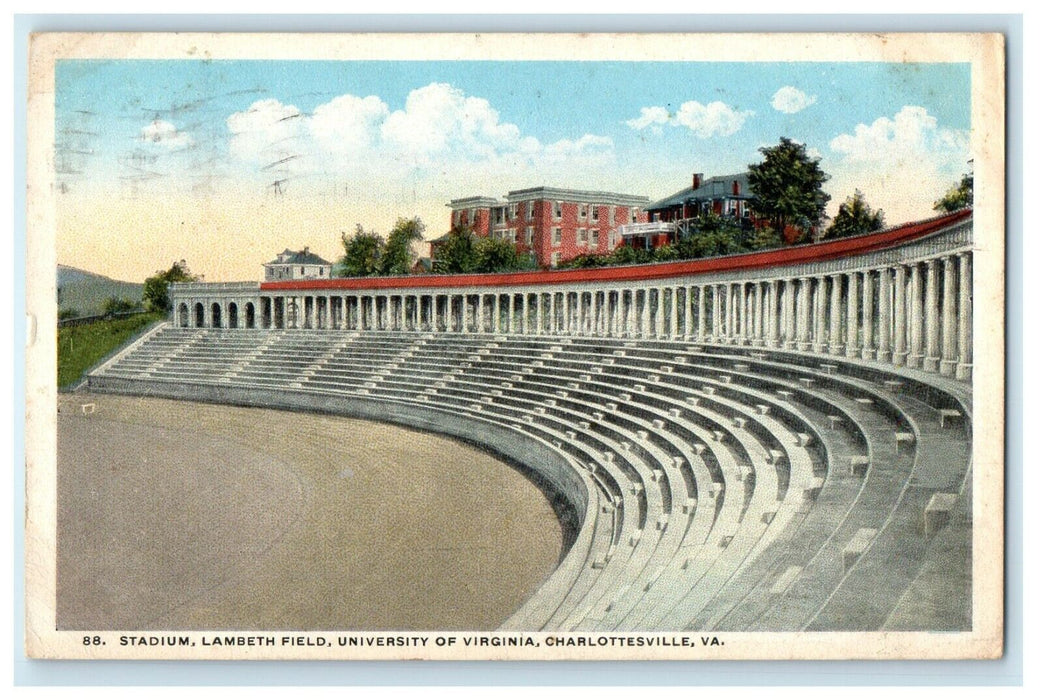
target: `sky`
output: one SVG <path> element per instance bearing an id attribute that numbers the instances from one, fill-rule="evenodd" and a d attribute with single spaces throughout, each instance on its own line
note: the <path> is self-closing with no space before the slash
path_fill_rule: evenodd
<path id="1" fill-rule="evenodd" d="M 858 188 L 891 225 L 932 216 L 932 203 L 970 167 L 970 68 L 968 64 L 758 62 L 255 61 L 251 60 L 62 60 L 56 70 L 55 160 L 58 262 L 135 282 L 182 258 L 208 281 L 259 280 L 263 265 L 284 249 L 307 247 L 332 261 L 341 253 L 340 236 L 358 225 L 387 234 L 397 218 L 420 216 L 431 239 L 449 229 L 448 200 L 475 195 L 502 197 L 512 190 L 543 185 L 644 195 L 654 201 L 687 187 L 696 171 L 708 177 L 743 172 L 783 136 L 805 144 L 828 175 L 829 215 Z"/>

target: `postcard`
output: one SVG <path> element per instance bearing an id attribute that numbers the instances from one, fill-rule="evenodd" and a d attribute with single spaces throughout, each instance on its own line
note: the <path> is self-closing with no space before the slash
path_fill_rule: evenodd
<path id="1" fill-rule="evenodd" d="M 36 34 L 30 50 L 26 526 L 26 654 L 37 659 L 451 659 L 456 660 L 987 659 L 1004 653 L 1004 40 L 997 34 L 142 34 Z"/>

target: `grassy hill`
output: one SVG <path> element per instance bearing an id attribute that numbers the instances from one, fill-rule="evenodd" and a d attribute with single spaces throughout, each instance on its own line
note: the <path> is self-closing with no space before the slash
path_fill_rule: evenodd
<path id="1" fill-rule="evenodd" d="M 58 328 L 58 388 L 67 388 L 78 383 L 85 372 L 165 316 L 161 313 L 145 313 L 123 318 L 98 320 L 80 325 Z"/>
<path id="2" fill-rule="evenodd" d="M 132 302 L 141 302 L 144 284 L 119 281 L 100 275 L 69 266 L 58 265 L 57 278 L 59 313 L 70 310 L 76 311 L 75 316 L 87 316 L 102 313 L 105 302 L 112 297 L 126 299 Z"/>

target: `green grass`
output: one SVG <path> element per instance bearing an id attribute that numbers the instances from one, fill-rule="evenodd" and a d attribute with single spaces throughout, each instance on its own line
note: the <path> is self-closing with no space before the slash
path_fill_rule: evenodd
<path id="1" fill-rule="evenodd" d="M 58 328 L 58 387 L 65 388 L 78 383 L 86 371 L 154 323 L 164 318 L 165 314 L 159 313 L 146 313 L 125 318 L 101 320 L 86 324 L 62 328 Z"/>

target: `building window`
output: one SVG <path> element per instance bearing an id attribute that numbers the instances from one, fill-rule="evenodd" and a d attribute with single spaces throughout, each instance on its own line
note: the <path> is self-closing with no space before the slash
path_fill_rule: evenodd
<path id="1" fill-rule="evenodd" d="M 532 220 L 534 216 L 535 205 L 535 201 L 531 200 L 526 202 L 526 220 Z"/>
<path id="2" fill-rule="evenodd" d="M 301 269 L 300 275 L 304 275 L 306 274 L 305 269 L 306 268 L 302 266 Z"/>
<path id="3" fill-rule="evenodd" d="M 551 256 L 551 263 L 552 267 L 556 267 L 559 265 L 560 257 L 560 253 L 554 252 Z"/>
<path id="4" fill-rule="evenodd" d="M 579 215 L 578 215 L 580 219 L 586 219 L 588 214 L 588 205 L 580 205 L 579 208 Z"/>
<path id="5" fill-rule="evenodd" d="M 638 221 L 638 209 L 636 208 L 632 208 L 631 211 L 631 223 L 637 223 Z"/>
<path id="6" fill-rule="evenodd" d="M 599 209 L 598 205 L 591 205 L 591 212 L 590 216 L 591 220 L 597 222 L 599 219 Z"/>
<path id="7" fill-rule="evenodd" d="M 562 227 L 556 227 L 553 231 L 553 245 L 561 245 L 562 239 Z"/>
<path id="8" fill-rule="evenodd" d="M 532 246 L 533 243 L 534 227 L 530 226 L 525 229 L 525 246 Z"/>
<path id="9" fill-rule="evenodd" d="M 608 206 L 608 214 L 610 225 L 615 224 L 616 214 L 616 206 Z"/>
<path id="10" fill-rule="evenodd" d="M 746 201 L 742 201 L 740 204 L 740 216 L 745 219 L 748 215 L 748 206 Z"/>
<path id="11" fill-rule="evenodd" d="M 581 246 L 586 244 L 587 240 L 587 234 L 586 229 L 579 228 L 576 232 L 576 242 L 577 246 Z"/>
<path id="12" fill-rule="evenodd" d="M 514 220 L 516 216 L 516 204 L 511 204 L 506 207 L 507 216 L 507 220 L 510 221 Z"/>
<path id="13" fill-rule="evenodd" d="M 562 202 L 556 201 L 553 206 L 554 218 L 561 219 L 562 215 Z"/>
<path id="14" fill-rule="evenodd" d="M 596 248 L 599 244 L 599 231 L 596 229 L 590 229 L 590 245 Z"/>

